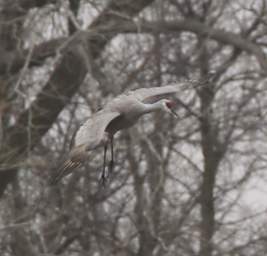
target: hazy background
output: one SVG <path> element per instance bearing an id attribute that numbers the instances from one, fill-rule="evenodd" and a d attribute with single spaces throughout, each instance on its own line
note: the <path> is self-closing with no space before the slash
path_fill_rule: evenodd
<path id="1" fill-rule="evenodd" d="M 266 124 L 267 86 L 267 4 L 265 0 L 156 0 L 60 0 L 0 0 L 0 198 L 0 254 L 4 256 L 25 256 L 54 255 L 77 256 L 95 255 L 144 256 L 153 255 L 212 256 L 258 256 L 267 254 L 266 188 L 267 142 Z M 83 121 L 116 95 L 126 90 L 144 87 L 162 86 L 187 80 L 200 81 L 199 86 L 181 86 L 176 101 L 183 100 L 184 106 L 177 104 L 178 120 L 161 112 L 144 117 L 135 127 L 118 135 L 115 141 L 116 164 L 112 178 L 105 190 L 99 187 L 98 180 L 102 165 L 102 150 L 93 151 L 87 164 L 54 188 L 47 186 L 48 180 L 69 150 L 72 135 Z"/>

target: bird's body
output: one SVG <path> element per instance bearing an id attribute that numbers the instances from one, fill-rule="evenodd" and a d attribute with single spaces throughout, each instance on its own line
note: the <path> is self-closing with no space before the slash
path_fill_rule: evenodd
<path id="1" fill-rule="evenodd" d="M 113 166 L 113 137 L 115 133 L 123 129 L 126 129 L 135 124 L 142 115 L 159 110 L 164 110 L 172 113 L 173 102 L 164 98 L 172 95 L 178 91 L 178 85 L 139 89 L 127 92 L 118 96 L 111 101 L 101 110 L 91 116 L 78 130 L 75 136 L 73 145 L 68 157 L 54 177 L 52 177 L 51 183 L 53 184 L 58 182 L 62 177 L 70 173 L 75 168 L 79 166 L 88 159 L 90 151 L 100 147 L 104 147 L 104 163 L 103 174 L 105 169 L 106 152 L 108 143 L 111 143 L 111 160 L 110 165 Z"/>

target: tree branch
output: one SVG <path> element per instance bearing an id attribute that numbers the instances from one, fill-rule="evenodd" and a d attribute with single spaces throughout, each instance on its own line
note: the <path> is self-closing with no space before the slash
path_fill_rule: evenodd
<path id="1" fill-rule="evenodd" d="M 137 24 L 130 20 L 127 20 L 120 17 L 124 22 L 112 22 L 105 24 L 101 24 L 100 20 L 110 20 L 110 13 L 106 11 L 107 13 L 101 15 L 93 24 L 88 31 L 81 32 L 90 37 L 91 31 L 95 39 L 91 39 L 93 43 L 94 51 L 96 53 L 100 52 L 108 41 L 117 34 L 122 33 L 169 33 L 186 31 L 201 35 L 217 41 L 223 44 L 231 45 L 237 49 L 244 51 L 255 56 L 263 70 L 266 74 L 267 66 L 267 60 L 266 55 L 263 50 L 259 46 L 248 39 L 234 33 L 220 29 L 214 29 L 198 21 L 187 19 L 179 21 L 169 22 L 150 22 L 144 21 L 141 23 Z M 64 42 L 66 41 L 66 38 L 59 38 L 41 44 L 36 47 L 33 52 L 33 57 L 28 66 L 40 66 L 45 58 L 53 56 L 56 52 L 57 48 Z M 0 59 L 0 75 L 4 73 L 8 68 L 11 73 L 17 72 L 23 65 L 29 51 L 25 51 L 21 54 L 19 52 L 13 56 L 9 56 L 9 58 L 5 58 Z M 115 15 L 114 19 L 118 19 L 118 15 Z M 94 35 L 100 35 L 97 37 Z"/>
<path id="2" fill-rule="evenodd" d="M 117 33 L 135 33 L 139 32 L 148 33 L 169 33 L 185 31 L 191 32 L 217 41 L 220 43 L 230 45 L 255 56 L 266 75 L 267 65 L 267 59 L 265 54 L 263 50 L 256 44 L 252 42 L 247 38 L 242 37 L 238 34 L 227 31 L 226 30 L 213 28 L 205 24 L 195 20 L 191 19 L 185 19 L 180 21 L 156 22 L 149 22 L 145 21 L 137 24 L 129 20 L 122 23 L 117 26 L 111 26 L 99 28 L 99 32 L 106 34 Z"/>
<path id="3" fill-rule="evenodd" d="M 83 46 L 84 42 L 78 40 L 64 55 L 48 82 L 28 109 L 23 112 L 14 126 L 8 132 L 8 138 L 5 146 L 5 150 L 0 153 L 0 163 L 5 166 L 15 162 L 21 157 L 25 156 L 25 152 L 27 148 L 33 148 L 52 125 L 61 111 L 66 105 L 78 89 L 84 79 L 87 72 L 87 64 L 84 57 L 84 50 Z M 111 22 L 117 26 L 124 21 L 123 17 L 117 15 L 117 11 L 124 16 L 133 17 L 144 8 L 153 2 L 153 0 L 136 0 L 134 3 L 130 0 L 119 1 L 115 0 L 110 2 L 106 9 L 96 19 L 90 29 L 94 29 L 95 25 L 106 27 Z M 87 43 L 92 50 L 92 57 L 97 58 L 106 45 L 117 33 L 114 33 L 107 38 L 100 37 L 94 38 L 90 37 Z M 0 171 L 0 176 L 1 184 L 0 191 L 4 192 L 6 187 L 12 178 L 6 179 L 5 171 Z M 7 149 L 10 153 L 7 159 L 5 153 Z M 31 145 L 28 145 L 29 137 L 30 136 Z M 31 127 L 28 126 L 30 119 Z M 15 178 L 16 171 L 13 175 Z"/>
<path id="4" fill-rule="evenodd" d="M 5 75 L 6 73 L 10 74 L 10 75 L 18 72 L 23 66 L 29 53 L 29 50 L 23 50 L 25 51 L 17 50 L 15 51 L 9 52 L 5 52 L 1 53 L 0 66 L 0 76 Z M 29 63 L 29 67 L 42 65 L 45 59 L 49 57 L 54 56 L 57 52 L 58 48 L 66 41 L 66 38 L 60 38 L 56 39 L 53 39 L 35 46 L 32 52 L 32 58 L 31 58 Z"/>

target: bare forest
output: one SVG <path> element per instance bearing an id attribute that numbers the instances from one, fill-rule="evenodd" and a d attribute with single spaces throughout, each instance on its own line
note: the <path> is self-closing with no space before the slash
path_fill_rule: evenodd
<path id="1" fill-rule="evenodd" d="M 267 6 L 267 0 L 68 0 L 0 0 L 0 256 L 50 256 L 54 255 L 73 256 L 150 256 L 267 256 L 267 145 Z M 99 176 L 101 171 L 103 154 L 101 149 L 93 151 L 85 164 L 54 187 L 48 186 L 48 180 L 68 153 L 74 132 L 89 117 L 117 95 L 127 90 L 167 85 L 190 80 L 200 86 L 182 87 L 176 96 L 178 119 L 161 112 L 147 115 L 130 129 L 120 132 L 114 140 L 116 163 L 111 178 L 105 187 L 99 186 Z"/>

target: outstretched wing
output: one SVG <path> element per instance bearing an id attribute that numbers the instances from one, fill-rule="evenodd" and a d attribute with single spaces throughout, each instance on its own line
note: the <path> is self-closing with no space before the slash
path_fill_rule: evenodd
<path id="1" fill-rule="evenodd" d="M 130 91 L 126 94 L 129 95 L 133 96 L 136 98 L 140 101 L 144 103 L 153 103 L 161 99 L 165 98 L 174 94 L 178 92 L 179 88 L 178 84 L 174 85 L 170 85 L 161 87 L 155 87 L 138 89 L 136 90 Z"/>
<path id="2" fill-rule="evenodd" d="M 49 183 L 50 185 L 54 185 L 58 183 L 63 177 L 71 173 L 73 170 L 82 165 L 82 164 L 88 157 L 88 149 L 93 149 L 99 146 L 101 146 L 101 142 L 104 136 L 105 130 L 111 121 L 120 115 L 118 112 L 110 112 L 102 110 L 93 115 L 79 128 L 74 137 L 74 140 L 72 148 L 69 154 L 67 159 L 60 165 L 58 169 L 51 177 Z"/>
<path id="3" fill-rule="evenodd" d="M 78 130 L 75 136 L 74 141 L 74 147 L 80 146 L 86 144 L 88 147 L 93 148 L 97 147 L 101 142 L 104 136 L 105 130 L 111 121 L 113 120 L 121 114 L 117 112 L 111 112 L 103 110 L 101 110 L 95 114 L 90 117 Z"/>

